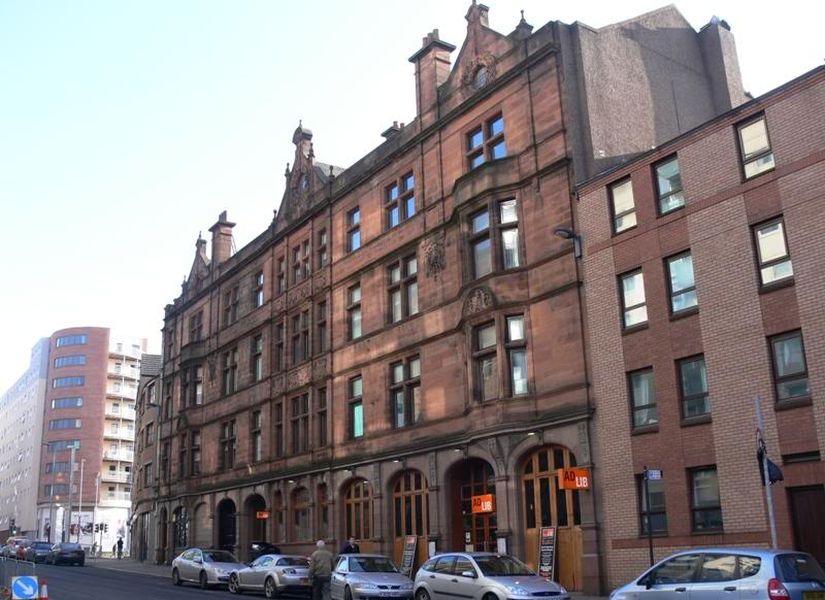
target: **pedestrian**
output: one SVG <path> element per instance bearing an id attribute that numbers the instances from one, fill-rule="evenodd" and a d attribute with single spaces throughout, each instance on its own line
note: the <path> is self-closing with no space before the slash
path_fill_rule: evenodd
<path id="1" fill-rule="evenodd" d="M 350 537 L 343 545 L 340 550 L 339 554 L 356 554 L 360 553 L 360 548 L 356 541 L 354 537 Z"/>
<path id="2" fill-rule="evenodd" d="M 326 549 L 324 540 L 317 540 L 316 545 L 317 549 L 310 555 L 309 576 L 312 586 L 313 600 L 330 600 L 330 581 L 333 564 L 333 558 L 331 553 Z"/>
<path id="3" fill-rule="evenodd" d="M 122 557 L 122 552 L 124 543 L 122 537 L 118 537 L 117 544 L 116 542 L 117 554 L 117 558 L 119 561 Z"/>

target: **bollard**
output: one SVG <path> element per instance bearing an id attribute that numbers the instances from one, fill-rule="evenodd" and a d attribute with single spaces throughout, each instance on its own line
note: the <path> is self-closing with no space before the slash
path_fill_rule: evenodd
<path id="1" fill-rule="evenodd" d="M 40 587 L 39 600 L 48 600 L 48 592 L 47 583 L 45 579 L 40 579 Z"/>

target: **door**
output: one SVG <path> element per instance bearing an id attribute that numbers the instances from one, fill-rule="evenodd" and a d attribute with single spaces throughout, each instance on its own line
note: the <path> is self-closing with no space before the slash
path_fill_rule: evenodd
<path id="1" fill-rule="evenodd" d="M 330 594 L 333 599 L 342 599 L 344 596 L 344 591 L 346 584 L 346 578 L 348 570 L 348 557 L 340 557 L 336 566 L 331 575 L 330 588 Z"/>
<path id="2" fill-rule="evenodd" d="M 432 572 L 428 573 L 428 578 L 430 582 L 430 588 L 433 592 L 431 600 L 452 600 L 453 582 L 450 580 L 454 579 L 453 566 L 456 561 L 456 557 L 447 555 L 438 559 Z"/>
<path id="3" fill-rule="evenodd" d="M 798 550 L 810 553 L 825 567 L 825 509 L 825 486 L 819 486 L 788 488 L 793 524 L 795 547 Z"/>
<path id="4" fill-rule="evenodd" d="M 252 564 L 252 568 L 248 571 L 248 575 L 245 579 L 251 587 L 258 589 L 262 588 L 263 586 L 266 575 L 273 561 L 272 557 L 264 556 L 259 558 Z"/>
<path id="5" fill-rule="evenodd" d="M 695 574 L 699 564 L 700 554 L 685 554 L 676 556 L 660 564 L 645 577 L 639 581 L 639 585 L 636 591 L 638 600 L 689 600 L 689 589 L 693 583 Z"/>
<path id="6" fill-rule="evenodd" d="M 469 600 L 475 597 L 479 589 L 477 581 L 477 572 L 469 558 L 458 556 L 453 567 L 453 576 L 451 579 L 452 586 L 451 591 L 452 598 L 458 598 L 462 600 Z M 476 576 L 467 576 L 466 573 L 472 573 Z"/>
<path id="7" fill-rule="evenodd" d="M 689 600 L 739 600 L 741 593 L 739 586 L 740 582 L 737 576 L 737 556 L 733 554 L 717 553 L 705 553 L 702 557 L 701 564 L 695 582 L 689 585 Z"/>

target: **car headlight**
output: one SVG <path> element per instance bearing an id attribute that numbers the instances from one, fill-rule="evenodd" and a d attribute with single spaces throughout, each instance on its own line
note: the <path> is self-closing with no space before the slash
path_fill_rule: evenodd
<path id="1" fill-rule="evenodd" d="M 504 585 L 505 589 L 511 594 L 518 596 L 529 596 L 530 594 L 524 587 L 513 585 Z"/>
<path id="2" fill-rule="evenodd" d="M 377 589 L 377 586 L 375 584 L 367 582 L 358 582 L 353 584 L 353 585 L 356 589 L 367 590 Z"/>
<path id="3" fill-rule="evenodd" d="M 400 589 L 405 590 L 412 590 L 413 588 L 413 583 L 411 582 L 407 583 L 405 583 L 400 586 Z"/>
<path id="4" fill-rule="evenodd" d="M 217 575 L 224 576 L 228 574 L 228 573 L 225 569 L 219 568 L 215 568 L 215 571 Z"/>
<path id="5" fill-rule="evenodd" d="M 614 591 L 610 593 L 609 599 L 612 600 L 628 600 L 628 596 L 624 592 Z"/>

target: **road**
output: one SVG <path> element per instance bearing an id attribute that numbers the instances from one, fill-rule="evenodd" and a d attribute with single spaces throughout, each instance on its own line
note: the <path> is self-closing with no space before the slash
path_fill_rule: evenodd
<path id="1" fill-rule="evenodd" d="M 197 599 L 230 600 L 233 596 L 226 591 L 216 590 L 203 591 L 193 585 L 173 586 L 170 577 L 124 572 L 90 566 L 81 567 L 71 566 L 55 566 L 38 564 L 36 569 L 38 577 L 46 580 L 48 584 L 49 600 L 193 600 Z"/>

